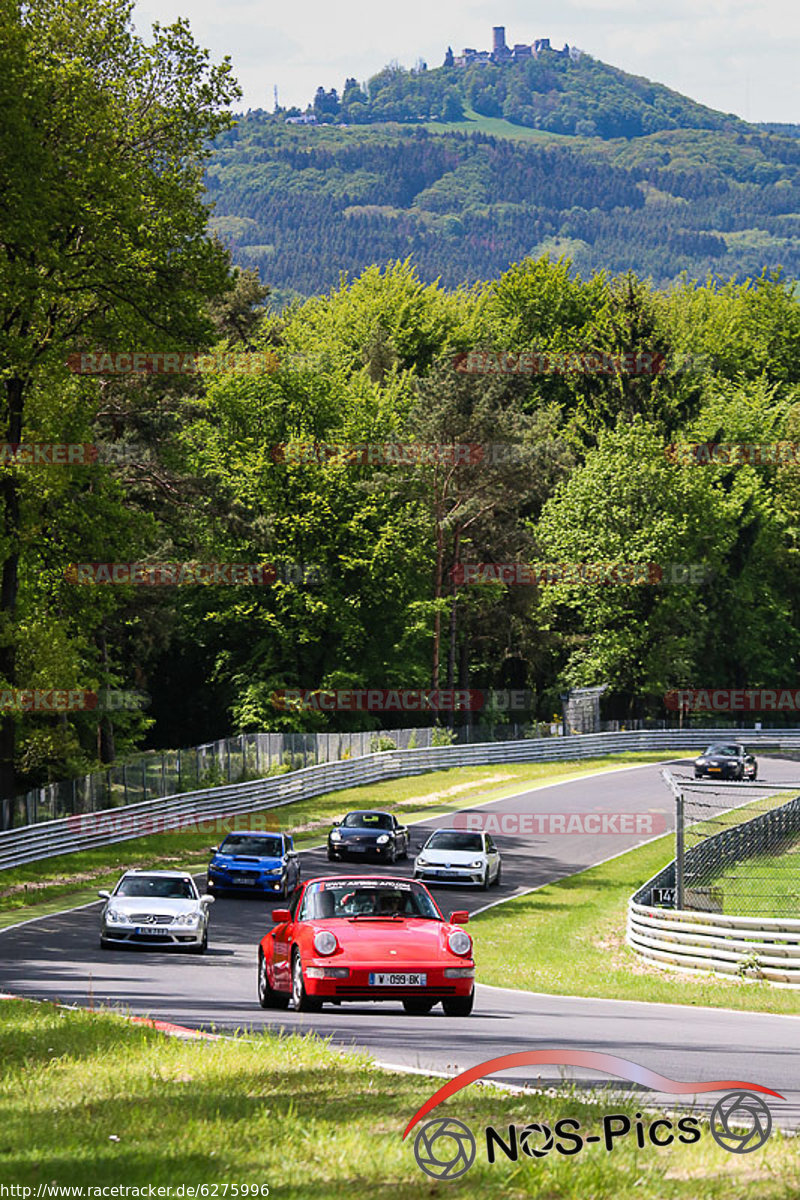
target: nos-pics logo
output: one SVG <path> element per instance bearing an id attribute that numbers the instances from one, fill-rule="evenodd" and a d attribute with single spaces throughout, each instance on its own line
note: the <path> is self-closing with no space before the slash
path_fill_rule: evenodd
<path id="1" fill-rule="evenodd" d="M 448 1081 L 416 1112 L 403 1133 L 404 1141 L 419 1122 L 441 1103 L 466 1086 L 498 1071 L 533 1065 L 549 1064 L 592 1068 L 668 1094 L 696 1094 L 719 1091 L 727 1092 L 712 1109 L 709 1124 L 711 1135 L 720 1146 L 733 1153 L 749 1153 L 762 1147 L 772 1131 L 772 1114 L 759 1093 L 784 1098 L 780 1093 L 754 1083 L 736 1080 L 718 1080 L 693 1083 L 677 1081 L 617 1056 L 590 1051 L 547 1050 L 510 1054 L 481 1063 Z M 665 1117 L 653 1119 L 636 1112 L 634 1120 L 622 1112 L 602 1116 L 602 1134 L 582 1134 L 579 1120 L 565 1117 L 552 1123 L 536 1122 L 523 1126 L 510 1125 L 501 1131 L 490 1125 L 484 1131 L 486 1159 L 491 1164 L 501 1157 L 517 1162 L 521 1155 L 537 1160 L 553 1152 L 565 1156 L 575 1156 L 592 1143 L 601 1143 L 609 1153 L 622 1138 L 634 1137 L 639 1150 L 650 1144 L 660 1148 L 677 1142 L 691 1144 L 701 1139 L 700 1118 L 685 1116 L 674 1121 Z M 438 1116 L 420 1126 L 414 1141 L 414 1153 L 420 1169 L 432 1178 L 445 1181 L 457 1179 L 470 1169 L 478 1153 L 478 1142 L 469 1127 L 455 1118 Z"/>

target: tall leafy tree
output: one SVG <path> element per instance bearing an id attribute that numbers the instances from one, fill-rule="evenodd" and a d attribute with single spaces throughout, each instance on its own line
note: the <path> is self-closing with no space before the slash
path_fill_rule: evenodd
<path id="1" fill-rule="evenodd" d="M 0 166 L 0 425 L 3 442 L 20 443 L 28 438 L 30 401 L 37 387 L 57 396 L 67 354 L 83 348 L 130 349 L 185 349 L 203 344 L 212 331 L 202 305 L 228 285 L 225 252 L 207 237 L 201 171 L 210 141 L 229 121 L 221 109 L 238 95 L 228 60 L 215 66 L 195 44 L 185 21 L 154 29 L 149 45 L 134 33 L 128 0 L 43 0 L 35 6 L 4 0 L 0 9 L 0 103 L 6 124 L 5 151 Z M 18 684 L 18 601 L 29 531 L 18 470 L 0 476 L 1 563 L 0 596 L 0 681 L 6 686 Z M 15 722 L 6 715 L 0 725 L 0 795 L 13 792 Z M 48 440 L 63 440 L 58 404 L 52 406 Z"/>
<path id="2" fill-rule="evenodd" d="M 638 419 L 602 433 L 597 447 L 558 489 L 532 530 L 544 560 L 563 563 L 639 563 L 703 565 L 707 582 L 692 583 L 691 573 L 668 571 L 662 585 L 558 584 L 541 588 L 541 615 L 558 633 L 562 646 L 564 682 L 574 686 L 608 683 L 635 703 L 677 686 L 757 686 L 776 682 L 797 649 L 798 637 L 790 622 L 790 606 L 782 588 L 778 554 L 783 526 L 764 482 L 749 465 L 732 472 L 727 468 L 679 467 L 668 461 L 660 432 Z"/>

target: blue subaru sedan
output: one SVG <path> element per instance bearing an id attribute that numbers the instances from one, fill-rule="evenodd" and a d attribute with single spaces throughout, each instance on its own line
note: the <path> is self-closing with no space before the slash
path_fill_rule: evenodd
<path id="1" fill-rule="evenodd" d="M 257 893 L 285 898 L 296 888 L 300 880 L 301 866 L 290 835 L 260 832 L 231 832 L 218 847 L 212 847 L 213 856 L 209 866 L 207 886 L 209 893 L 219 895 L 229 891 Z"/>

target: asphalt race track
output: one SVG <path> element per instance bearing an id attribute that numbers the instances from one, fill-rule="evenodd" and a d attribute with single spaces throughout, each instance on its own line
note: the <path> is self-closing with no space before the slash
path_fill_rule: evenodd
<path id="1" fill-rule="evenodd" d="M 609 1052 L 679 1080 L 742 1079 L 784 1093 L 786 1100 L 768 1099 L 776 1123 L 789 1128 L 800 1127 L 800 1018 L 640 1003 L 559 997 L 480 986 L 470 1018 L 447 1018 L 438 1006 L 428 1017 L 408 1016 L 399 1004 L 326 1006 L 320 1014 L 266 1013 L 256 1000 L 256 946 L 269 922 L 268 910 L 282 902 L 246 897 L 218 899 L 212 911 L 209 952 L 203 957 L 135 948 L 101 952 L 98 942 L 99 903 L 0 932 L 0 992 L 78 1004 L 108 1005 L 142 1015 L 222 1032 L 272 1026 L 294 1031 L 315 1031 L 343 1047 L 365 1048 L 380 1062 L 445 1073 L 459 1071 L 496 1056 L 523 1050 L 563 1048 Z M 441 886 L 432 889 L 444 912 L 459 908 L 475 910 L 600 862 L 653 835 L 539 834 L 516 837 L 493 834 L 503 857 L 503 884 L 489 891 Z M 495 813 L 649 813 L 661 815 L 672 830 L 672 799 L 655 766 L 642 766 L 533 789 L 483 807 Z M 549 1085 L 564 1076 L 593 1088 L 604 1084 L 603 1076 L 590 1070 L 544 1068 L 542 1074 L 505 1072 L 499 1079 L 515 1084 Z M 303 878 L 336 873 L 364 874 L 363 864 L 328 863 L 324 849 L 302 853 Z M 800 777 L 799 764 L 761 757 L 759 763 L 760 779 L 782 781 Z M 418 849 L 430 828 L 453 823 L 450 815 L 413 826 L 412 851 Z M 648 1107 L 674 1106 L 676 1098 L 646 1092 Z M 386 873 L 410 875 L 411 863 L 399 862 Z M 698 1106 L 710 1107 L 720 1096 L 698 1097 Z M 429 779 L 420 777 L 420 795 L 429 789 Z M 673 975 L 678 995 L 681 977 Z"/>

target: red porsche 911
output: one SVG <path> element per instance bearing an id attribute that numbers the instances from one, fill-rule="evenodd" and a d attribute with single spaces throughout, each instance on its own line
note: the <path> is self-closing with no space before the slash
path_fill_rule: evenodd
<path id="1" fill-rule="evenodd" d="M 324 1002 L 400 1000 L 408 1014 L 427 1014 L 440 1001 L 447 1016 L 468 1016 L 472 1010 L 474 995 L 474 966 L 471 937 L 459 927 L 468 921 L 468 912 L 454 911 L 446 921 L 425 885 L 409 879 L 353 876 L 310 879 L 293 894 L 289 909 L 273 909 L 274 928 L 261 939 L 258 957 L 258 997 L 262 1008 L 286 1008 L 291 1000 L 298 1011 L 319 1011 Z"/>

